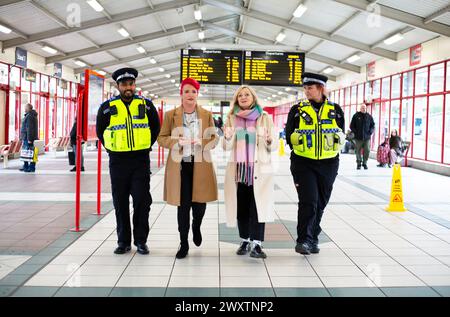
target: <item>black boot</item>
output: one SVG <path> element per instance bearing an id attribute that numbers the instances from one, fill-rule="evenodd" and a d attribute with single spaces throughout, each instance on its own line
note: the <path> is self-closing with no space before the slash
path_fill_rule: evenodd
<path id="1" fill-rule="evenodd" d="M 193 237 L 193 241 L 194 243 L 197 247 L 201 245 L 202 241 L 202 237 L 200 227 L 202 226 L 199 224 L 197 224 L 194 220 L 192 226 Z"/>
<path id="2" fill-rule="evenodd" d="M 179 249 L 176 255 L 177 260 L 178 259 L 182 259 L 186 257 L 188 253 L 189 247 L 189 245 L 187 241 L 181 241 Z"/>

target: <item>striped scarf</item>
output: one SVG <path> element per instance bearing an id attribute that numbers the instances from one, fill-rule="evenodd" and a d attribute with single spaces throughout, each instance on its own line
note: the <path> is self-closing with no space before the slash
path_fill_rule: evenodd
<path id="1" fill-rule="evenodd" d="M 236 106 L 234 112 L 235 117 L 236 135 L 235 161 L 237 165 L 235 179 L 237 183 L 243 183 L 249 186 L 253 185 L 254 165 L 254 160 L 256 144 L 256 122 L 262 112 L 260 105 L 256 105 L 251 109 L 247 110 L 243 110 Z"/>

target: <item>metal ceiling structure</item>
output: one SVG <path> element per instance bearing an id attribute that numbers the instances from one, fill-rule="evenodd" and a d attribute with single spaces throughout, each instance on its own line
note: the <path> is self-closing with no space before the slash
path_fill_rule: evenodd
<path id="1" fill-rule="evenodd" d="M 45 58 L 47 64 L 60 62 L 80 74 L 86 67 L 104 71 L 109 75 L 117 68 L 129 66 L 137 68 L 140 73 L 138 85 L 143 90 L 163 97 L 176 96 L 178 92 L 180 50 L 184 48 L 246 49 L 261 50 L 301 51 L 306 53 L 306 70 L 314 72 L 322 72 L 331 67 L 330 80 L 335 81 L 337 77 L 347 72 L 360 73 L 368 62 L 381 58 L 397 60 L 398 52 L 440 36 L 450 37 L 450 0 L 421 1 L 417 0 L 217 0 L 96 0 L 103 10 L 96 11 L 86 0 L 25 0 L 19 1 L 5 0 L 0 2 L 0 25 L 11 29 L 10 33 L 0 33 L 0 39 L 3 49 L 19 46 Z M 234 88 L 230 86 L 205 85 L 202 93 L 205 97 L 223 99 L 230 98 Z M 261 97 L 275 99 L 297 92 L 281 87 L 259 87 Z M 300 17 L 293 16 L 294 11 L 302 4 L 306 9 Z M 52 55 L 41 49 L 45 45 L 55 48 L 58 52 Z M 403 39 L 395 43 L 386 44 L 386 40 L 393 36 L 399 36 Z M 202 19 L 196 20 L 193 13 L 197 8 L 202 12 Z M 281 31 L 287 36 L 280 42 L 275 39 Z M 206 36 L 202 41 L 198 36 L 198 31 L 204 31 Z M 127 31 L 122 36 L 117 32 L 120 27 Z M 85 67 L 80 67 L 76 64 L 85 63 Z M 349 60 L 355 54 L 357 58 Z"/>

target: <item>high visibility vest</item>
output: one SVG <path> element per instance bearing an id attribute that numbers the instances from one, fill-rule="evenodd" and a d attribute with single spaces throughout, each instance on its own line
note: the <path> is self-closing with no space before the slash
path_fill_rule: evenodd
<path id="1" fill-rule="evenodd" d="M 290 137 L 293 148 L 295 154 L 302 157 L 318 160 L 333 158 L 337 156 L 340 148 L 339 137 L 337 133 L 342 131 L 337 124 L 336 119 L 336 113 L 335 106 L 326 100 L 317 113 L 311 104 L 307 100 L 299 103 L 300 120 L 299 127 Z"/>
<path id="2" fill-rule="evenodd" d="M 109 125 L 106 129 L 103 134 L 105 144 L 104 145 L 107 150 L 114 152 L 126 152 L 143 150 L 151 148 L 151 132 L 149 126 L 149 121 L 147 115 L 145 100 L 135 96 L 128 108 L 120 98 L 114 99 L 109 102 L 111 116 Z M 139 109 L 139 108 L 141 108 L 141 115 Z"/>

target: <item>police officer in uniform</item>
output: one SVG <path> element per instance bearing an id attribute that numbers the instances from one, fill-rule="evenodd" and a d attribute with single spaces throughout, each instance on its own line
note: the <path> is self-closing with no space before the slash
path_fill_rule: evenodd
<path id="1" fill-rule="evenodd" d="M 149 213 L 152 200 L 150 193 L 150 165 L 149 152 L 160 131 L 160 124 L 157 110 L 150 100 L 135 95 L 136 86 L 135 81 L 138 75 L 138 70 L 131 68 L 123 68 L 113 72 L 112 77 L 116 82 L 120 95 L 105 102 L 100 106 L 97 116 L 97 135 L 109 154 L 109 163 L 113 201 L 115 209 L 117 225 L 118 246 L 113 253 L 122 254 L 131 251 L 131 231 L 129 207 L 129 195 L 133 197 L 133 238 L 138 253 L 148 255 L 149 251 L 146 244 L 149 231 Z"/>
<path id="2" fill-rule="evenodd" d="M 338 172 L 339 164 L 339 148 L 345 142 L 344 127 L 344 114 L 340 106 L 329 101 L 326 96 L 325 88 L 328 77 L 318 74 L 304 73 L 303 85 L 307 100 L 303 100 L 292 107 L 288 115 L 286 126 L 286 140 L 292 150 L 291 155 L 291 170 L 299 199 L 298 208 L 297 243 L 294 251 L 303 254 L 319 253 L 318 238 L 321 231 L 320 223 L 325 208 L 330 198 L 334 182 Z"/>

